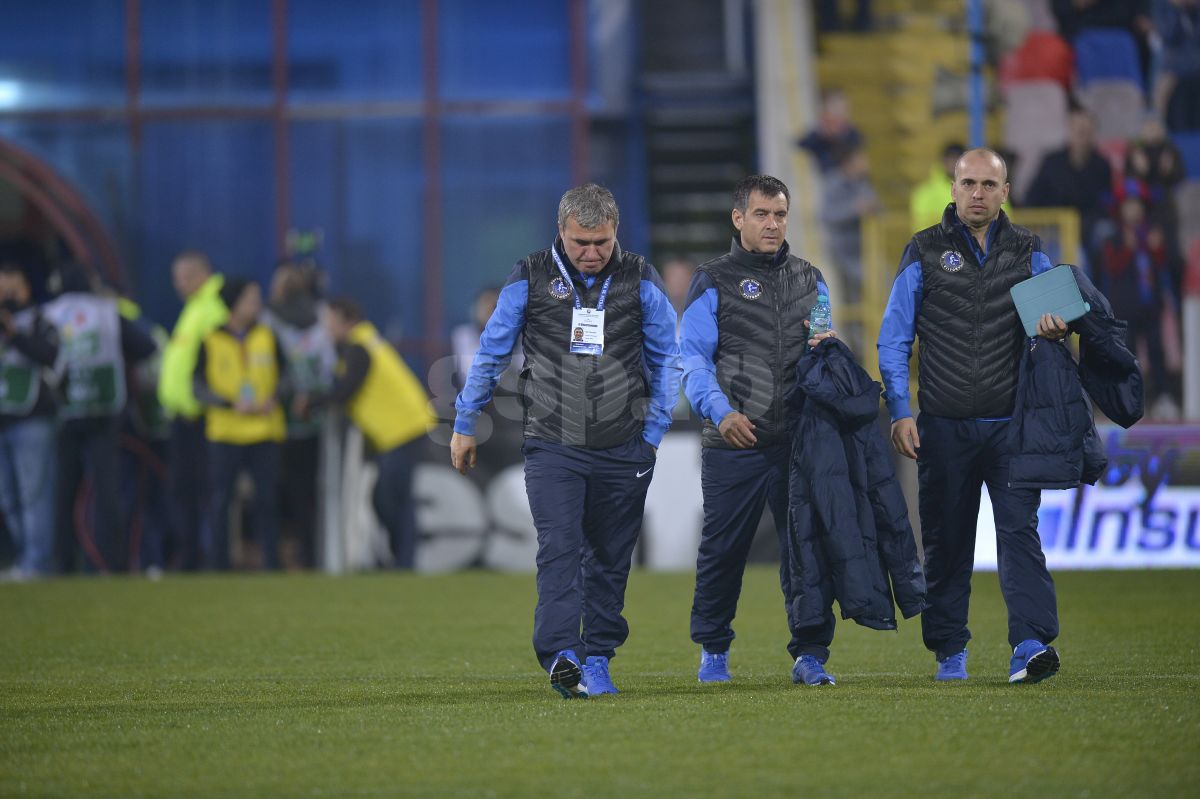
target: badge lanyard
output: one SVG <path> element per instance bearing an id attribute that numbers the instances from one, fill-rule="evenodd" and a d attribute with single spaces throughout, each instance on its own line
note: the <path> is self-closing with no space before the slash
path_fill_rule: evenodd
<path id="1" fill-rule="evenodd" d="M 583 307 L 579 291 L 574 287 L 555 247 L 551 249 L 554 261 L 566 286 L 570 287 L 574 296 L 574 305 L 569 343 L 569 353 L 598 356 L 603 354 L 604 342 L 604 320 L 606 299 L 613 277 L 610 273 L 601 288 L 596 309 Z"/>

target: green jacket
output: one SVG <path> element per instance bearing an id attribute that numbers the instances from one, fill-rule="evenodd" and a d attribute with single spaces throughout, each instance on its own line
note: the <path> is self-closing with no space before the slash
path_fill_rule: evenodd
<path id="1" fill-rule="evenodd" d="M 193 419 L 200 417 L 203 408 L 193 395 L 192 382 L 200 345 L 207 334 L 224 324 L 228 318 L 228 312 L 219 295 L 224 279 L 222 275 L 213 275 L 186 301 L 162 356 L 158 387 L 159 401 L 168 414 Z"/>
<path id="2" fill-rule="evenodd" d="M 910 224 L 914 233 L 939 224 L 947 205 L 952 202 L 951 191 L 953 187 L 953 179 L 946 175 L 940 164 L 935 164 L 931 168 L 929 177 L 914 188 L 910 196 Z M 1006 214 L 1012 215 L 1011 203 L 1005 202 L 1002 207 Z"/>

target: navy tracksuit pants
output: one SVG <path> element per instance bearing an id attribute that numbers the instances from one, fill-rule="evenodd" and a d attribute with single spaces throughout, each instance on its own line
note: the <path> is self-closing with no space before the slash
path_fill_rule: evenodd
<path id="1" fill-rule="evenodd" d="M 971 637 L 967 624 L 977 524 L 982 484 L 987 485 L 993 509 L 997 540 L 999 580 L 1009 615 L 1009 645 L 1014 646 L 1029 638 L 1049 644 L 1059 632 L 1054 584 L 1046 566 L 1036 523 L 1041 490 L 1008 487 L 1011 450 L 1008 439 L 1009 422 L 943 418 L 922 413 L 917 421 L 921 446 L 918 454 L 919 502 L 929 608 L 921 615 L 924 643 L 940 660 L 962 650 Z"/>
<path id="2" fill-rule="evenodd" d="M 559 650 L 573 649 L 579 657 L 600 656 L 611 658 L 628 636 L 628 626 L 622 614 L 626 586 L 634 548 L 640 532 L 645 501 L 655 462 L 654 449 L 638 435 L 628 442 L 608 449 L 589 449 L 529 438 L 524 443 L 526 489 L 538 537 L 536 585 L 538 598 L 534 619 L 533 647 L 542 666 L 548 670 Z"/>
<path id="3" fill-rule="evenodd" d="M 735 636 L 731 625 L 735 616 L 748 554 L 765 505 L 769 506 L 775 521 L 780 547 L 780 581 L 792 636 L 788 648 L 790 656 L 811 655 L 827 661 L 836 621 L 830 605 L 823 624 L 798 630 L 791 624 L 790 577 L 788 566 L 788 489 L 791 446 L 785 443 L 756 449 L 739 450 L 704 447 L 701 464 L 704 522 L 697 560 L 696 585 L 691 617 L 691 638 L 710 653 L 726 652 Z"/>

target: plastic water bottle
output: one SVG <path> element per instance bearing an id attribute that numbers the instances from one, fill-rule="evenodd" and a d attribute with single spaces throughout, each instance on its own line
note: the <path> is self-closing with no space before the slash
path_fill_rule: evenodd
<path id="1" fill-rule="evenodd" d="M 817 296 L 817 301 L 810 313 L 808 335 L 810 339 L 815 336 L 830 331 L 832 326 L 832 314 L 828 296 L 822 293 Z"/>

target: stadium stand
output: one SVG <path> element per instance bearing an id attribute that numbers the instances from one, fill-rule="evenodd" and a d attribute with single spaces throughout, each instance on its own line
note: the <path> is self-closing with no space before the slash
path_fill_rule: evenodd
<path id="1" fill-rule="evenodd" d="M 1106 78 L 1094 80 L 1080 87 L 1078 94 L 1080 104 L 1091 113 L 1096 122 L 1097 137 L 1101 141 L 1113 139 L 1128 139 L 1137 135 L 1144 113 L 1145 105 L 1144 96 L 1138 84 L 1123 78 L 1110 79 Z"/>
<path id="2" fill-rule="evenodd" d="M 1120 80 L 1129 81 L 1139 86 L 1143 85 L 1143 78 L 1138 59 L 1137 45 L 1132 35 L 1126 30 L 1111 28 L 1082 29 L 1074 41 L 1077 80 L 1081 87 L 1098 80 Z"/>
<path id="3" fill-rule="evenodd" d="M 1022 197 L 1034 178 L 1045 154 L 1061 146 L 1066 137 L 1068 98 L 1065 89 L 1056 81 L 1040 79 L 1027 81 L 1023 80 L 1009 84 L 1006 90 L 1007 112 L 1005 116 L 1004 139 L 1007 148 L 1018 156 L 1011 177 L 1014 195 Z"/>

